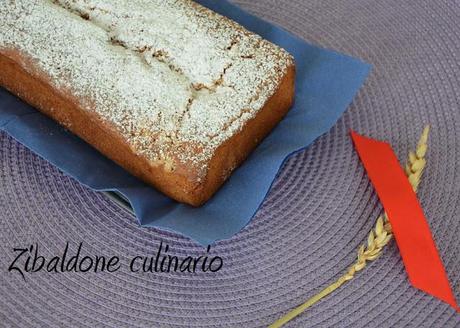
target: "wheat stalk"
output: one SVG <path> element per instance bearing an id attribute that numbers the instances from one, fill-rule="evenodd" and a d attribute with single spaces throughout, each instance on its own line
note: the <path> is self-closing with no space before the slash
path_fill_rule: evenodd
<path id="1" fill-rule="evenodd" d="M 363 245 L 359 248 L 356 262 L 350 266 L 346 273 L 335 282 L 327 287 L 304 303 L 293 310 L 268 327 L 270 328 L 279 328 L 334 291 L 350 280 L 354 278 L 355 274 L 365 268 L 368 262 L 377 259 L 381 254 L 383 249 L 393 237 L 392 230 L 387 214 L 383 213 L 377 220 L 375 226 L 368 235 L 367 245 Z M 425 156 L 428 148 L 427 144 L 430 127 L 426 126 L 419 141 L 415 152 L 409 152 L 408 160 L 405 167 L 405 172 L 414 191 L 417 191 L 426 163 Z"/>

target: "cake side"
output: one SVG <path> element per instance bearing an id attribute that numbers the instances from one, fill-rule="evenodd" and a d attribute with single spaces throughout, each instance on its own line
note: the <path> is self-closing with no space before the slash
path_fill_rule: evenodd
<path id="1" fill-rule="evenodd" d="M 219 147 L 210 161 L 208 173 L 205 179 L 198 183 L 186 174 L 192 174 L 186 169 L 186 165 L 180 168 L 185 174 L 177 174 L 173 171 L 165 170 L 162 166 L 154 165 L 144 157 L 132 152 L 129 144 L 117 132 L 112 126 L 93 113 L 87 111 L 79 106 L 80 100 L 60 89 L 55 89 L 46 76 L 37 73 L 32 75 L 27 71 L 34 67 L 33 61 L 14 51 L 7 51 L 0 55 L 0 85 L 63 125 L 135 176 L 152 185 L 165 194 L 178 201 L 194 206 L 199 206 L 206 202 L 219 188 L 225 181 L 230 173 L 238 166 L 282 118 L 288 111 L 292 103 L 294 91 L 295 69 L 292 65 L 287 74 L 282 80 L 280 87 L 265 105 L 255 118 L 248 121 L 244 129 L 227 140 Z M 24 66 L 28 66 L 28 70 L 24 70 Z"/>
<path id="2" fill-rule="evenodd" d="M 222 150 L 241 134 L 258 141 L 271 129 L 272 123 L 259 127 L 260 131 L 246 131 L 250 124 L 275 96 L 294 67 L 292 57 L 283 50 L 247 31 L 237 24 L 190 1 L 157 1 L 137 0 L 129 2 L 93 0 L 13 0 L 0 9 L 0 53 L 14 62 L 37 81 L 45 81 L 51 91 L 70 101 L 80 117 L 86 117 L 124 144 L 123 151 L 134 153 L 130 157 L 146 164 L 141 171 L 110 154 L 111 150 L 97 144 L 105 142 L 89 141 L 104 154 L 175 199 L 195 198 L 190 203 L 202 203 L 204 191 L 216 190 L 234 168 L 240 164 L 254 146 L 243 146 L 238 155 Z M 38 106 L 35 101 L 22 97 L 54 118 L 87 141 L 91 138 L 72 126 L 76 122 L 72 119 L 60 120 L 60 109 L 53 104 Z M 178 185 L 180 196 L 168 191 L 169 184 L 161 181 L 166 179 Z M 234 159 L 225 164 L 216 165 L 216 158 L 226 157 Z M 167 31 L 173 22 L 180 22 L 179 26 Z M 9 87 L 15 94 L 15 87 Z M 289 107 L 280 109 L 286 112 Z"/>

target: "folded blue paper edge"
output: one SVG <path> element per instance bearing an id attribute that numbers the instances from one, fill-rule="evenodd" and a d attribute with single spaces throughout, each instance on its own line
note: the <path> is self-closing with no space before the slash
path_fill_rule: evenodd
<path id="1" fill-rule="evenodd" d="M 368 75 L 371 65 L 351 57 L 310 45 L 280 28 L 248 13 L 227 1 L 200 0 L 198 2 L 236 21 L 267 39 L 285 48 L 295 56 L 298 73 L 296 103 L 287 116 L 233 175 L 216 195 L 206 204 L 198 209 L 175 202 L 132 176 L 78 138 L 65 131 L 54 122 L 0 89 L 0 100 L 0 128 L 17 140 L 83 184 L 97 191 L 116 191 L 124 195 L 130 202 L 140 224 L 147 227 L 154 227 L 182 234 L 203 245 L 210 244 L 231 237 L 246 226 L 262 205 L 284 163 L 291 155 L 303 150 L 317 138 L 328 131 L 341 116 Z M 55 154 L 69 147 L 74 160 Z M 110 181 L 105 180 L 109 171 Z"/>

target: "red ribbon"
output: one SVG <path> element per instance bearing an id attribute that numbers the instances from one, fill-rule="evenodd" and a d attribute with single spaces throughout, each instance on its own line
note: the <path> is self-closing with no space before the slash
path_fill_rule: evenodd
<path id="1" fill-rule="evenodd" d="M 352 131 L 351 135 L 358 153 L 372 183 L 387 214 L 411 284 L 415 287 L 449 304 L 459 312 L 459 309 L 449 283 L 447 275 L 441 260 L 423 211 L 413 190 L 390 145 L 386 143 L 361 136 Z"/>

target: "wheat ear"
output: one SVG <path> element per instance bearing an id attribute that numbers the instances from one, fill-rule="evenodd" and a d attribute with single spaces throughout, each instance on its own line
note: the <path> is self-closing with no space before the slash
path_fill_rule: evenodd
<path id="1" fill-rule="evenodd" d="M 368 235 L 367 245 L 362 244 L 358 251 L 358 256 L 356 261 L 353 265 L 349 267 L 348 271 L 335 282 L 327 287 L 317 294 L 269 326 L 269 328 L 279 328 L 293 319 L 302 313 L 307 309 L 340 287 L 349 280 L 353 279 L 356 273 L 362 270 L 366 267 L 368 261 L 372 261 L 378 258 L 381 254 L 383 249 L 393 237 L 391 225 L 385 212 L 377 220 L 375 226 Z M 405 172 L 412 187 L 416 192 L 419 185 L 426 163 L 425 156 L 428 148 L 427 144 L 430 127 L 426 126 L 419 141 L 415 152 L 409 152 L 408 160 L 405 167 Z"/>

